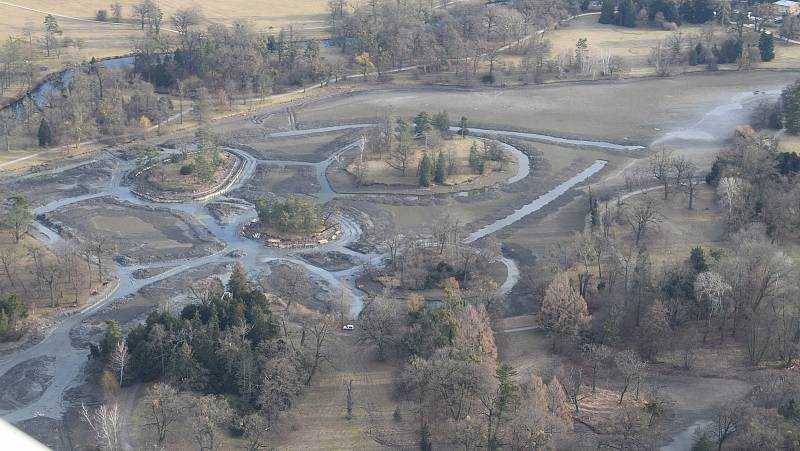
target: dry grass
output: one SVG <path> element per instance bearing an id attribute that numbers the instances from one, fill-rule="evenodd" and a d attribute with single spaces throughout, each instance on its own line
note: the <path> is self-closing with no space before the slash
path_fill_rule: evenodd
<path id="1" fill-rule="evenodd" d="M 652 71 L 647 65 L 647 60 L 651 48 L 673 34 L 673 32 L 655 28 L 630 28 L 598 23 L 598 15 L 578 18 L 557 30 L 549 33 L 545 36 L 552 42 L 552 54 L 556 55 L 564 51 L 574 51 L 576 42 L 582 38 L 587 38 L 590 53 L 597 54 L 604 52 L 623 57 L 631 68 L 634 75 L 648 73 Z M 699 34 L 701 27 L 692 25 L 685 25 L 679 28 L 685 37 L 691 34 Z"/>
<path id="2" fill-rule="evenodd" d="M 468 162 L 471 145 L 475 144 L 482 153 L 483 146 L 482 141 L 470 138 L 455 138 L 445 141 L 439 149 L 429 152 L 429 155 L 434 165 L 440 151 L 447 156 L 451 155 L 455 161 L 456 173 L 447 177 L 443 185 L 450 186 L 460 185 L 472 182 L 473 185 L 484 185 L 497 182 L 501 179 L 516 173 L 516 162 L 510 155 L 506 156 L 507 161 L 501 169 L 498 163 L 486 160 L 486 168 L 484 174 L 473 173 Z M 375 159 L 366 161 L 367 169 L 366 184 L 381 184 L 416 187 L 420 184 L 416 169 L 424 154 L 422 146 L 417 146 L 412 160 L 409 164 L 405 175 L 388 165 L 386 159 Z M 353 175 L 356 171 L 354 162 L 345 169 Z"/>
<path id="3" fill-rule="evenodd" d="M 335 366 L 324 367 L 282 420 L 282 424 L 271 444 L 280 450 L 367 450 L 384 448 L 373 437 L 387 444 L 414 445 L 414 432 L 416 425 L 412 414 L 392 398 L 392 384 L 396 366 L 377 362 L 371 354 L 356 346 L 349 335 L 339 335 L 332 347 L 336 355 L 331 359 Z M 152 442 L 153 434 L 144 425 L 148 423 L 146 406 L 139 400 L 130 418 L 130 430 L 131 442 L 135 449 L 144 449 L 146 444 Z M 191 438 L 191 426 L 185 417 L 171 429 L 166 444 L 166 449 L 179 451 L 196 449 Z M 353 380 L 353 418 L 348 420 L 346 416 L 344 383 Z M 225 436 L 221 449 L 244 449 L 245 442 Z M 393 420 L 393 412 L 398 406 L 401 410 L 401 421 Z"/>
<path id="4" fill-rule="evenodd" d="M 698 187 L 692 211 L 687 208 L 688 201 L 682 194 L 672 193 L 668 201 L 664 201 L 662 191 L 658 190 L 626 199 L 624 204 L 633 205 L 644 200 L 646 196 L 653 200 L 662 220 L 656 229 L 646 235 L 643 242 L 646 246 L 654 263 L 671 263 L 685 260 L 689 255 L 692 248 L 699 246 L 706 248 L 717 248 L 730 246 L 726 233 L 725 219 L 717 204 L 716 194 L 712 188 L 704 184 Z M 626 224 L 615 226 L 617 241 L 633 244 L 632 232 Z"/>
<path id="5" fill-rule="evenodd" d="M 54 310 L 51 306 L 49 291 L 43 282 L 39 284 L 36 278 L 35 265 L 31 252 L 35 250 L 46 264 L 54 262 L 56 257 L 52 250 L 39 241 L 28 235 L 24 235 L 19 243 L 15 243 L 13 233 L 8 230 L 0 230 L 0 252 L 9 254 L 15 257 L 13 261 L 16 268 L 14 276 L 14 286 L 13 288 L 4 273 L 0 282 L 0 295 L 15 293 L 22 299 L 25 304 L 35 307 L 35 311 L 29 313 L 34 317 L 48 313 Z M 78 289 L 77 298 L 78 305 L 83 304 L 89 298 L 92 291 L 88 287 L 89 268 L 81 262 L 78 268 L 81 282 Z M 57 288 L 59 295 L 59 305 L 55 310 L 65 307 L 75 307 L 75 289 L 65 281 Z M 97 274 L 92 274 L 93 278 Z"/>
<path id="6" fill-rule="evenodd" d="M 787 152 L 800 153 L 800 136 L 795 136 L 787 134 L 783 134 L 780 138 L 778 147 L 781 152 Z"/>

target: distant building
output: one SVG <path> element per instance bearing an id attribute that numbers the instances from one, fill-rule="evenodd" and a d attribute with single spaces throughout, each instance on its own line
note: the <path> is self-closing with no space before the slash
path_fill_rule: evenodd
<path id="1" fill-rule="evenodd" d="M 788 0 L 779 0 L 773 3 L 773 4 L 779 14 L 796 14 L 800 13 L 800 2 L 796 1 Z"/>

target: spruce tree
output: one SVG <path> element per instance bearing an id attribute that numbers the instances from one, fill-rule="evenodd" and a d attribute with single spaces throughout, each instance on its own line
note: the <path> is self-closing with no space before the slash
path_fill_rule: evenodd
<path id="1" fill-rule="evenodd" d="M 466 116 L 462 116 L 460 120 L 460 128 L 459 133 L 463 139 L 469 132 L 468 129 L 468 120 Z"/>
<path id="2" fill-rule="evenodd" d="M 52 141 L 51 130 L 47 121 L 43 118 L 40 123 L 40 126 L 38 132 L 38 139 L 40 147 L 46 147 L 50 145 Z"/>
<path id="3" fill-rule="evenodd" d="M 418 171 L 419 179 L 419 185 L 423 187 L 427 187 L 431 185 L 430 179 L 433 167 L 430 157 L 426 153 L 420 162 Z"/>
<path id="4" fill-rule="evenodd" d="M 601 12 L 599 19 L 599 23 L 604 24 L 610 24 L 614 23 L 615 7 L 615 0 L 603 0 Z"/>
<path id="5" fill-rule="evenodd" d="M 444 155 L 441 151 L 438 155 L 435 165 L 434 174 L 434 179 L 435 183 L 439 184 L 443 184 L 446 180 L 446 163 Z"/>
<path id="6" fill-rule="evenodd" d="M 422 111 L 418 114 L 415 119 L 415 136 L 422 136 L 426 132 L 431 130 L 432 126 L 431 119 L 427 112 Z"/>
<path id="7" fill-rule="evenodd" d="M 761 60 L 766 62 L 773 60 L 775 56 L 774 47 L 774 38 L 772 34 L 762 30 L 759 40 L 758 47 L 760 52 Z"/>
<path id="8" fill-rule="evenodd" d="M 447 111 L 442 111 L 434 116 L 432 124 L 440 133 L 444 137 L 449 136 L 450 132 L 450 120 Z"/>
<path id="9" fill-rule="evenodd" d="M 636 12 L 632 0 L 621 0 L 617 13 L 615 20 L 616 24 L 618 25 L 632 28 L 635 27 L 636 16 Z"/>
<path id="10" fill-rule="evenodd" d="M 795 135 L 800 134 L 800 80 L 782 90 L 781 101 L 783 112 L 783 119 L 784 126 L 788 132 Z"/>

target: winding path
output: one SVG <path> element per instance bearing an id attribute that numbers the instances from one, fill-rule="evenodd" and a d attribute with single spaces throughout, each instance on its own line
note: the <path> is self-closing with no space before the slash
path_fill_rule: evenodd
<path id="1" fill-rule="evenodd" d="M 60 418 L 67 408 L 64 398 L 65 391 L 81 382 L 87 352 L 85 348 L 72 346 L 71 334 L 86 320 L 111 303 L 137 293 L 143 288 L 190 270 L 213 264 L 234 262 L 235 258 L 230 255 L 236 251 L 247 268 L 261 267 L 265 263 L 278 260 L 287 261 L 304 267 L 312 274 L 334 288 L 346 283 L 354 294 L 350 314 L 357 315 L 363 306 L 362 296 L 354 285 L 354 279 L 360 269 L 358 265 L 346 270 L 334 272 L 312 265 L 301 258 L 303 251 L 282 250 L 264 247 L 261 243 L 242 237 L 240 231 L 243 224 L 256 216 L 253 208 L 236 215 L 226 224 L 220 224 L 204 210 L 209 201 L 194 201 L 175 204 L 156 204 L 161 208 L 183 212 L 198 220 L 213 236 L 224 244 L 224 248 L 212 254 L 197 258 L 119 267 L 117 271 L 118 285 L 109 293 L 94 303 L 65 317 L 37 344 L 4 357 L 0 358 L 0 376 L 17 365 L 38 357 L 51 356 L 56 360 L 49 367 L 55 376 L 38 399 L 21 408 L 13 410 L 0 410 L 0 416 L 11 422 L 17 422 L 37 416 Z M 302 165 L 315 167 L 320 187 L 320 201 L 327 202 L 342 196 L 333 190 L 327 180 L 326 169 L 343 153 L 357 146 L 357 142 L 343 147 L 323 161 L 316 163 L 276 160 L 260 160 L 241 149 L 227 148 L 244 158 L 245 167 L 241 178 L 228 190 L 236 190 L 252 177 L 257 164 Z M 137 205 L 154 206 L 152 202 L 137 197 L 121 184 L 125 174 L 134 169 L 133 162 L 115 159 L 116 165 L 107 189 L 95 193 L 57 200 L 35 209 L 34 214 L 43 214 L 86 200 L 107 197 L 114 198 Z M 513 214 L 473 233 L 465 242 L 470 242 L 500 230 L 553 201 L 574 186 L 600 170 L 606 163 L 599 161 Z M 343 215 L 340 220 L 344 235 L 334 242 L 314 248 L 314 252 L 336 251 L 357 257 L 362 263 L 379 264 L 382 260 L 382 254 L 361 254 L 346 247 L 357 240 L 362 232 L 357 222 Z M 353 124 L 331 127 L 275 133 L 271 136 L 296 136 L 367 127 L 372 124 Z M 502 258 L 501 262 L 507 267 L 507 276 L 499 291 L 505 294 L 511 292 L 519 277 L 519 271 L 512 259 Z M 518 160 L 518 172 L 505 183 L 516 183 L 529 175 L 529 161 L 527 155 L 511 147 L 510 151 Z M 60 238 L 57 233 L 37 222 L 34 226 L 40 239 L 51 244 Z M 137 279 L 132 276 L 136 270 L 168 266 L 166 271 L 146 279 Z M 475 133 L 502 134 L 506 132 L 478 129 Z"/>

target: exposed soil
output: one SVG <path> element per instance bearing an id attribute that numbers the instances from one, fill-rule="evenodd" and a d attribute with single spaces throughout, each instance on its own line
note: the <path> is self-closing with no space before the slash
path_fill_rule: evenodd
<path id="1" fill-rule="evenodd" d="M 13 367 L 0 377 L 0 384 L 3 388 L 0 392 L 0 410 L 10 410 L 25 406 L 40 398 L 52 379 L 55 369 L 49 365 L 56 359 L 49 356 L 41 356 L 21 363 Z"/>
<path id="2" fill-rule="evenodd" d="M 253 177 L 240 188 L 232 192 L 231 194 L 253 202 L 259 198 L 266 197 L 271 193 L 279 195 L 297 194 L 311 195 L 319 191 L 319 185 L 314 168 L 309 166 L 279 166 L 263 164 L 258 164 Z"/>
<path id="3" fill-rule="evenodd" d="M 47 215 L 49 219 L 63 225 L 63 235 L 77 237 L 82 240 L 87 240 L 94 236 L 101 236 L 108 240 L 122 258 L 120 262 L 129 263 L 155 262 L 208 255 L 223 248 L 222 244 L 216 239 L 195 219 L 186 214 L 175 211 L 146 206 L 141 206 L 111 198 L 101 198 L 79 202 L 68 207 L 59 209 Z"/>
<path id="4" fill-rule="evenodd" d="M 63 162 L 36 172 L 0 181 L 0 188 L 4 191 L 25 194 L 32 206 L 37 207 L 64 198 L 79 196 L 100 192 L 111 179 L 115 165 L 113 160 L 104 155 L 99 155 L 95 158 L 77 162 L 69 161 Z"/>
<path id="5" fill-rule="evenodd" d="M 335 272 L 345 270 L 353 267 L 359 264 L 360 260 L 351 255 L 336 251 L 330 251 L 332 252 L 319 253 L 302 254 L 303 259 L 315 266 L 320 267 L 326 270 Z"/>

